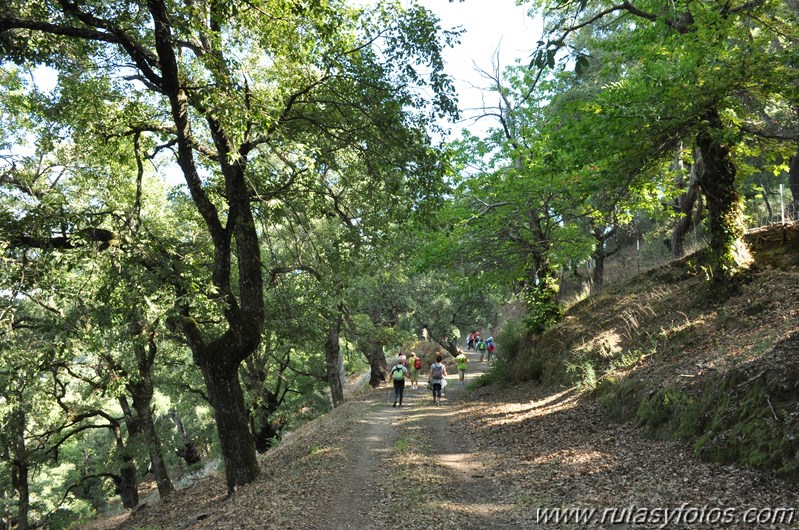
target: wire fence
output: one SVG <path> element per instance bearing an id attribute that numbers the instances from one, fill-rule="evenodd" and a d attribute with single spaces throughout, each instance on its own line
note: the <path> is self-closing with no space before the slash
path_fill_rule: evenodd
<path id="1" fill-rule="evenodd" d="M 672 253 L 668 238 L 639 237 L 636 241 L 605 260 L 603 272 L 603 287 L 624 282 L 637 275 L 662 266 L 676 259 Z M 592 278 L 594 270 L 593 261 L 589 261 L 572 273 L 565 273 L 561 276 L 560 299 L 568 304 L 572 300 L 583 298 L 594 290 Z M 756 219 L 749 216 L 747 226 L 749 232 L 775 226 L 786 226 L 799 222 L 799 212 L 793 203 L 784 206 L 779 213 L 760 216 Z M 685 256 L 707 247 L 709 237 L 701 228 L 697 227 L 686 235 L 684 242 Z"/>

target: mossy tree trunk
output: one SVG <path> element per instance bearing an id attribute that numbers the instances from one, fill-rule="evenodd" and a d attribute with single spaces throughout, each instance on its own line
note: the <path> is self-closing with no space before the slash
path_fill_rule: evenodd
<path id="1" fill-rule="evenodd" d="M 696 142 L 702 158 L 703 171 L 697 176 L 706 201 L 710 230 L 710 240 L 708 252 L 710 269 L 714 278 L 720 281 L 730 277 L 738 270 L 748 257 L 742 238 L 744 231 L 741 196 L 736 185 L 736 168 L 729 149 L 718 140 L 722 129 L 722 123 L 717 109 L 713 109 L 705 115 L 705 125 L 699 133 Z"/>
<path id="2" fill-rule="evenodd" d="M 561 318 L 561 310 L 558 300 L 558 277 L 550 259 L 551 247 L 551 230 L 545 229 L 541 226 L 542 222 L 549 222 L 537 218 L 532 225 L 534 236 L 534 241 L 530 249 L 532 268 L 528 271 L 527 280 L 524 290 L 524 296 L 528 306 L 529 327 L 533 333 L 542 333 Z"/>

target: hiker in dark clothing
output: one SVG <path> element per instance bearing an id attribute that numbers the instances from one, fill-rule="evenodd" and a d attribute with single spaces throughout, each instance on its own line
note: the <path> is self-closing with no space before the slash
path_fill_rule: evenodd
<path id="1" fill-rule="evenodd" d="M 408 370 L 404 364 L 405 358 L 401 359 L 398 359 L 391 371 L 391 376 L 394 387 L 394 400 L 393 407 L 402 406 L 403 396 L 404 392 L 405 380 L 408 376 Z"/>

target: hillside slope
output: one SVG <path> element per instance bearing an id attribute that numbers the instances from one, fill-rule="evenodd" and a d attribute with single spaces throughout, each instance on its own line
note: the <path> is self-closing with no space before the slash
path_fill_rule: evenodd
<path id="1" fill-rule="evenodd" d="M 722 462 L 734 462 L 777 471 L 783 478 L 799 480 L 799 249 L 799 224 L 754 231 L 747 236 L 755 261 L 751 268 L 725 287 L 707 279 L 701 252 L 641 275 L 580 302 L 569 309 L 561 323 L 541 336 L 523 342 L 517 351 L 509 352 L 511 377 L 516 381 L 537 380 L 546 385 L 577 384 L 590 391 L 614 418 L 637 423 L 656 438 L 689 441 L 699 456 Z"/>
<path id="2" fill-rule="evenodd" d="M 297 430 L 261 459 L 262 476 L 227 500 L 223 475 L 209 477 L 159 503 L 91 523 L 91 530 L 350 528 L 581 528 L 590 523 L 594 528 L 795 528 L 799 520 L 799 484 L 796 479 L 797 396 L 799 337 L 796 302 L 799 291 L 799 226 L 784 232 L 772 230 L 751 235 L 758 263 L 727 291 L 711 290 L 701 271 L 701 256 L 692 256 L 575 304 L 558 327 L 512 351 L 509 342 L 498 347 L 515 362 L 495 362 L 492 379 L 538 379 L 511 385 L 452 387 L 441 407 L 433 407 L 425 390 L 411 392 L 404 408 L 392 408 L 385 387 L 369 391 Z M 487 367 L 471 354 L 471 379 Z M 745 465 L 723 464 L 699 461 L 686 442 L 701 456 Z M 608 420 L 608 412 L 628 422 L 620 423 Z"/>

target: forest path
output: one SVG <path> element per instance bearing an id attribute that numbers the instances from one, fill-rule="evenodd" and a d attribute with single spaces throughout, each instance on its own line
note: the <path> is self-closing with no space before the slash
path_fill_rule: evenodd
<path id="1" fill-rule="evenodd" d="M 612 422 L 598 401 L 587 399 L 574 389 L 543 388 L 530 384 L 504 389 L 478 388 L 466 396 L 455 375 L 450 375 L 443 406 L 433 406 L 429 392 L 409 390 L 405 407 L 392 409 L 387 388 L 372 392 L 359 424 L 347 434 L 348 460 L 336 475 L 345 478 L 329 494 L 334 507 L 321 528 L 396 529 L 573 528 L 585 527 L 622 529 L 645 528 L 799 528 L 799 486 L 775 478 L 773 473 L 700 461 L 686 445 L 647 439 L 639 426 Z M 489 368 L 470 354 L 469 380 Z M 549 521 L 540 509 L 563 509 L 561 513 L 549 512 Z"/>
<path id="2" fill-rule="evenodd" d="M 448 375 L 441 406 L 433 406 L 431 393 L 426 389 L 427 369 L 423 373 L 418 390 L 406 385 L 402 407 L 393 407 L 393 389 L 391 385 L 371 393 L 361 418 L 357 419 L 354 428 L 347 433 L 348 456 L 328 495 L 330 506 L 328 524 L 331 529 L 364 529 L 408 526 L 403 513 L 399 515 L 397 507 L 423 500 L 426 492 L 412 489 L 406 479 L 406 467 L 434 461 L 446 467 L 448 479 L 459 487 L 482 476 L 475 472 L 476 460 L 463 436 L 463 432 L 453 421 L 454 409 L 466 384 L 486 371 L 487 363 L 478 363 L 476 354 L 467 352 L 470 361 L 465 384 L 459 384 L 457 373 Z M 476 492 L 484 489 L 478 487 L 470 490 Z M 476 502 L 478 497 L 474 496 L 468 500 Z M 436 492 L 430 492 L 432 499 Z"/>
<path id="3" fill-rule="evenodd" d="M 263 475 L 253 484 L 240 488 L 232 498 L 226 500 L 223 476 L 211 477 L 152 507 L 90 526 L 95 529 L 243 530 L 282 529 L 391 529 L 578 528 L 648 529 L 655 528 L 799 528 L 799 484 L 776 479 L 773 473 L 700 461 L 688 445 L 647 439 L 637 425 L 613 423 L 597 400 L 587 399 L 574 389 L 542 388 L 531 383 L 507 388 L 483 387 L 466 393 L 451 374 L 442 406 L 434 406 L 423 382 L 418 390 L 408 389 L 403 408 L 392 408 L 388 386 L 367 392 L 292 433 L 262 459 Z M 470 354 L 469 380 L 487 369 Z M 541 509 L 564 509 L 549 516 L 561 519 L 544 521 Z"/>

